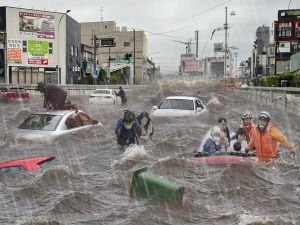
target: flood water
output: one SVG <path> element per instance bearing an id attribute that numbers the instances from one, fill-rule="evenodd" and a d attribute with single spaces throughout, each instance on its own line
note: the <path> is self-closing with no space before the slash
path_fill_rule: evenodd
<path id="1" fill-rule="evenodd" d="M 251 102 L 235 96 L 231 93 L 209 85 L 199 84 L 188 86 L 181 83 L 169 83 L 165 82 L 142 89 L 135 89 L 127 92 L 129 101 L 126 108 L 138 113 L 145 110 L 149 112 L 153 105 L 159 104 L 167 95 L 190 95 L 198 97 L 208 106 L 208 112 L 194 118 L 169 119 L 153 119 L 155 131 L 152 142 L 142 143 L 145 152 L 131 156 L 123 155 L 124 151 L 118 148 L 114 132 L 117 119 L 121 116 L 124 109 L 119 106 L 90 105 L 86 96 L 70 96 L 71 100 L 92 117 L 102 122 L 105 126 L 89 132 L 67 136 L 51 144 L 36 143 L 24 144 L 16 143 L 11 132 L 29 112 L 40 110 L 42 105 L 42 97 L 32 97 L 30 103 L 25 105 L 15 104 L 0 104 L 0 157 L 1 161 L 41 155 L 56 156 L 58 163 L 41 172 L 21 174 L 0 177 L 0 224 L 45 225 L 100 225 L 127 225 L 210 224 L 221 225 L 225 224 L 254 225 L 262 224 L 273 225 L 285 225 L 300 224 L 300 186 L 299 151 L 295 160 L 291 159 L 286 149 L 280 145 L 282 158 L 276 163 L 265 166 L 243 166 L 239 165 L 186 167 L 185 159 L 193 156 L 193 151 L 198 148 L 202 138 L 210 127 L 215 125 L 219 116 L 227 117 L 230 128 L 237 128 L 242 112 L 250 110 L 256 115 L 263 110 L 269 111 L 274 122 L 296 147 L 297 152 L 300 140 L 299 116 Z M 127 188 L 132 171 L 145 166 L 151 172 L 185 187 L 183 205 L 179 206 L 145 200 L 136 200 L 129 197 Z"/>

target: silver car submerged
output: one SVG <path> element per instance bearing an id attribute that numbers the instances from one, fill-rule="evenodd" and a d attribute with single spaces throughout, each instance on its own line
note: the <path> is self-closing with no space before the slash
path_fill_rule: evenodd
<path id="1" fill-rule="evenodd" d="M 151 113 L 151 117 L 178 117 L 193 116 L 198 115 L 202 113 L 207 111 L 205 106 L 200 99 L 196 98 L 197 97 L 181 96 L 169 96 L 158 106 L 153 106 L 152 109 Z"/>
<path id="2" fill-rule="evenodd" d="M 57 111 L 41 112 L 34 113 L 27 117 L 18 127 L 15 132 L 15 139 L 18 141 L 26 141 L 49 142 L 54 141 L 55 139 L 65 135 L 71 134 L 75 134 L 81 131 L 87 131 L 96 127 L 102 127 L 103 125 L 99 122 L 90 118 L 86 113 L 80 110 L 76 111 L 70 110 L 61 110 Z"/>

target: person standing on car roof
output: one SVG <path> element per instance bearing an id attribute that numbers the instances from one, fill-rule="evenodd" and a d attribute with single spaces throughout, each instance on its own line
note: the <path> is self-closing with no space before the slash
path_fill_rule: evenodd
<path id="1" fill-rule="evenodd" d="M 60 110 L 64 110 L 65 108 L 65 103 L 67 96 L 67 92 L 61 88 L 53 84 L 49 84 L 42 82 L 38 82 L 36 90 L 38 91 L 44 95 L 44 99 L 43 108 L 49 109 Z"/>
<path id="2" fill-rule="evenodd" d="M 116 91 L 114 91 L 117 97 L 118 95 L 121 99 L 121 105 L 126 105 L 127 101 L 126 94 L 122 87 L 120 85 L 119 90 L 119 91 L 117 94 Z"/>
<path id="3" fill-rule="evenodd" d="M 271 160 L 279 157 L 277 143 L 279 142 L 287 148 L 290 153 L 292 157 L 295 157 L 295 150 L 293 146 L 289 144 L 287 138 L 275 127 L 273 123 L 270 122 L 271 118 L 269 113 L 263 110 L 258 117 L 259 121 L 257 126 L 254 130 L 252 138 L 251 137 L 250 142 L 246 148 L 246 150 L 251 151 L 255 148 L 256 150 L 256 155 L 260 161 L 267 162 Z"/>
<path id="4" fill-rule="evenodd" d="M 138 139 L 141 135 L 142 129 L 134 113 L 130 111 L 126 110 L 124 112 L 123 118 L 119 118 L 115 129 L 115 133 L 117 137 L 117 143 L 121 146 L 128 146 L 132 144 L 138 144 Z"/>

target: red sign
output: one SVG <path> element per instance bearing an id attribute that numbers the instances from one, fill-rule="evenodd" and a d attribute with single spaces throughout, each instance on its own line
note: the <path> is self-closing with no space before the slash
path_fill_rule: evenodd
<path id="1" fill-rule="evenodd" d="M 20 48 L 8 48 L 8 52 L 7 59 L 9 63 L 22 63 L 22 59 L 21 50 Z"/>
<path id="2" fill-rule="evenodd" d="M 48 59 L 28 59 L 28 64 L 45 65 L 48 65 Z"/>

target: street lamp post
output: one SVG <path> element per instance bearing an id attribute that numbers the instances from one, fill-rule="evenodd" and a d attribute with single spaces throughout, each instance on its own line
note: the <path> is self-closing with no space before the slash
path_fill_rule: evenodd
<path id="1" fill-rule="evenodd" d="M 71 11 L 72 10 L 68 10 L 60 17 L 58 25 L 58 33 L 57 37 L 58 39 L 58 46 L 57 50 L 58 56 L 58 62 L 57 66 L 58 76 L 58 84 L 61 84 L 61 73 L 60 58 L 60 45 L 59 47 L 60 43 L 60 34 L 59 36 L 60 30 L 60 24 L 63 17 Z"/>
<path id="2" fill-rule="evenodd" d="M 228 25 L 227 10 L 227 5 L 225 8 L 225 22 L 224 26 L 225 34 L 225 39 L 224 54 L 225 54 L 224 57 L 224 78 L 226 78 L 227 74 L 227 63 L 228 47 L 228 27 L 229 29 Z M 231 16 L 235 16 L 236 15 L 234 11 L 233 10 L 230 14 Z"/>
<path id="3" fill-rule="evenodd" d="M 228 28 L 227 17 L 227 7 L 225 7 L 225 12 L 226 10 L 225 17 L 225 22 L 224 26 L 225 32 L 225 45 L 224 54 L 225 52 L 224 59 L 224 78 L 226 78 L 227 74 L 227 44 L 228 46 L 227 40 L 227 36 L 228 36 L 227 32 Z"/>

